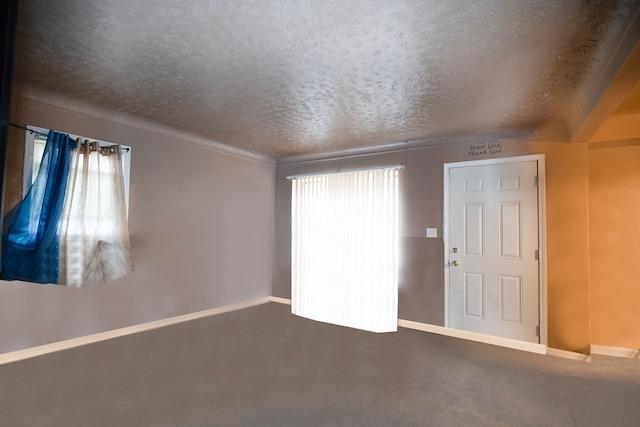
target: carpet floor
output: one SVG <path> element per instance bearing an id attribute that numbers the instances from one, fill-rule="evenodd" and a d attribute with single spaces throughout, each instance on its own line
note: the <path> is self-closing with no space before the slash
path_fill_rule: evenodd
<path id="1" fill-rule="evenodd" d="M 272 303 L 75 348 L 0 366 L 0 426 L 83 426 L 464 426 L 640 426 L 640 360 L 595 356 L 591 363 L 539 355 L 401 328 L 397 333 L 376 334 L 307 320 L 291 315 L 289 306 Z"/>

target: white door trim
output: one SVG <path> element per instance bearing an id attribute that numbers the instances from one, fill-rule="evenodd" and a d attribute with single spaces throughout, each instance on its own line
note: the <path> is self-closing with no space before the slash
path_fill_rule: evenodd
<path id="1" fill-rule="evenodd" d="M 538 154 L 512 157 L 495 158 L 480 160 L 446 163 L 444 165 L 443 217 L 444 269 L 444 290 L 445 302 L 444 313 L 445 317 L 444 321 L 445 327 L 449 328 L 449 269 L 450 257 L 448 237 L 449 233 L 449 173 L 452 168 L 460 167 L 481 166 L 495 164 L 514 163 L 536 161 L 538 166 L 538 211 L 539 271 L 539 303 L 540 335 L 540 344 L 547 345 L 547 328 L 546 291 L 547 277 L 546 254 L 546 208 L 545 203 L 546 199 L 545 158 L 544 154 Z"/>

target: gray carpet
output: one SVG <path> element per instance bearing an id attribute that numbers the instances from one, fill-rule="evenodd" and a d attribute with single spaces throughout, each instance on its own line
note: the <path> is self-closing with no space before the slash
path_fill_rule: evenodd
<path id="1" fill-rule="evenodd" d="M 404 329 L 392 334 L 375 334 L 306 320 L 289 314 L 290 307 L 272 303 L 0 366 L 0 426 L 454 426 L 640 426 L 640 361 L 594 356 L 592 364 L 538 355 Z"/>

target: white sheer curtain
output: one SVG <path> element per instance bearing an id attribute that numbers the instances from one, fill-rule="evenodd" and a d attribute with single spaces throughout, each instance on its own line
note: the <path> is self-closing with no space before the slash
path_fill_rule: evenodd
<path id="1" fill-rule="evenodd" d="M 399 222 L 398 183 L 398 167 L 353 172 L 297 177 L 292 180 L 292 312 L 297 315 L 320 321 L 377 332 L 397 331 L 397 279 Z"/>
<path id="2" fill-rule="evenodd" d="M 133 270 L 126 212 L 121 146 L 117 145 L 101 147 L 98 142 L 78 141 L 73 151 L 68 184 L 64 202 L 61 225 L 59 233 L 59 263 L 58 284 L 76 287 L 85 287 L 114 281 Z"/>

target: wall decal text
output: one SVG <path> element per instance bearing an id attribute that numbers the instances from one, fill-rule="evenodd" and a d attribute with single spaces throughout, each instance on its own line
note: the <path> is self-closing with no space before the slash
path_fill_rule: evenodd
<path id="1" fill-rule="evenodd" d="M 493 156 L 502 153 L 503 148 L 501 142 L 494 142 L 490 143 L 483 143 L 471 145 L 469 147 L 468 153 L 468 157 L 485 156 L 483 155 Z"/>

